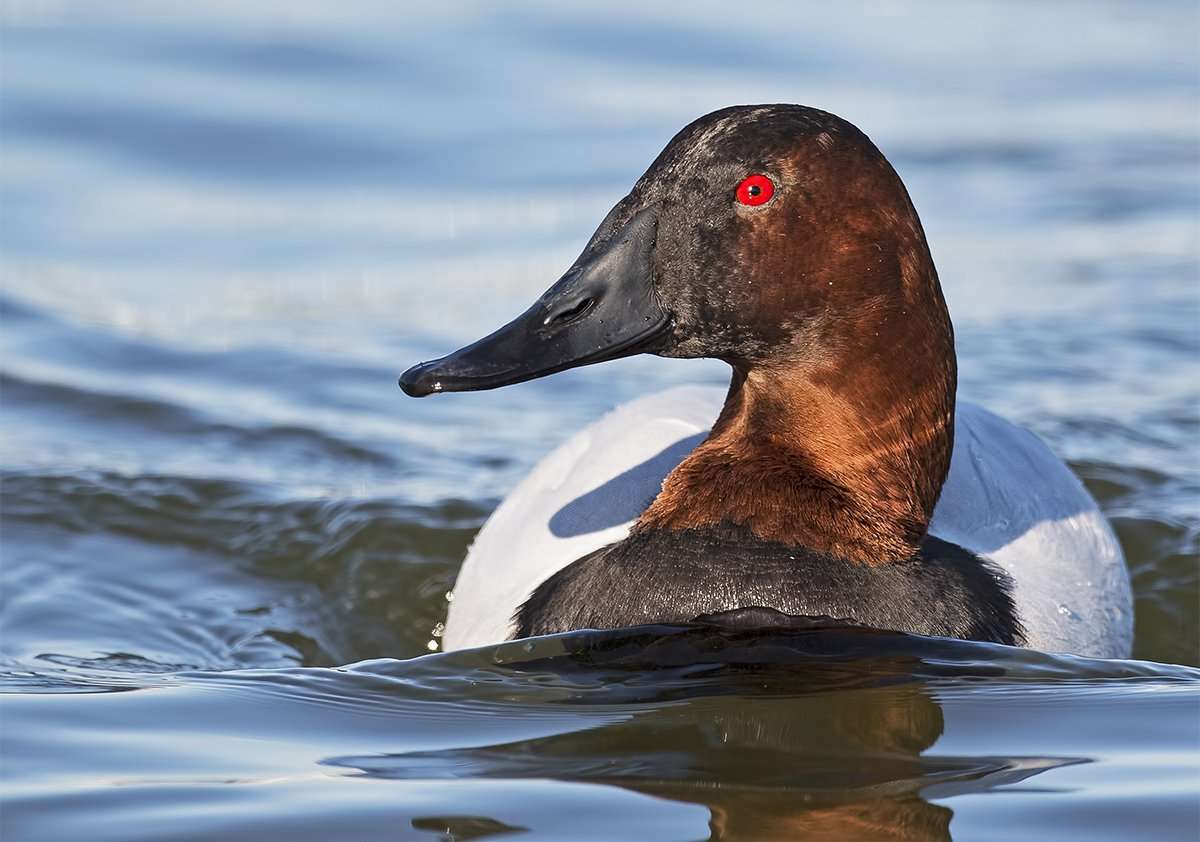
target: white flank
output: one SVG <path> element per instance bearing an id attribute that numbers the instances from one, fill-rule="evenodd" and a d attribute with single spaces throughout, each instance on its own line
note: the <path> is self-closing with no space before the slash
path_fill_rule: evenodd
<path id="1" fill-rule="evenodd" d="M 1129 657 L 1132 638 L 1132 600 L 1123 555 L 1107 522 L 1077 478 L 1036 436 L 968 402 L 959 402 L 952 467 L 933 518 L 930 533 L 993 560 L 1013 578 L 1015 602 L 1031 648 L 1096 657 Z M 724 388 L 686 385 L 629 402 L 582 430 L 541 461 L 491 515 L 468 552 L 456 584 L 444 636 L 446 650 L 485 645 L 511 637 L 513 614 L 541 582 L 583 555 L 624 537 L 634 520 L 659 491 L 663 479 L 705 435 L 723 404 Z"/>

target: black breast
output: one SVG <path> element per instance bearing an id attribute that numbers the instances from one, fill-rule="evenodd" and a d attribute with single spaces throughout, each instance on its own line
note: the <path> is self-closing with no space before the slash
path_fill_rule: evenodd
<path id="1" fill-rule="evenodd" d="M 870 566 L 787 545 L 763 541 L 743 527 L 723 526 L 679 531 L 645 530 L 579 559 L 540 585 L 515 614 L 517 638 L 586 628 L 609 629 L 648 623 L 686 622 L 703 615 L 759 606 L 791 615 L 828 617 L 880 629 L 1020 645 L 1024 634 L 1016 615 L 1008 577 L 993 564 L 958 546 L 927 535 L 918 554 L 906 561 Z"/>

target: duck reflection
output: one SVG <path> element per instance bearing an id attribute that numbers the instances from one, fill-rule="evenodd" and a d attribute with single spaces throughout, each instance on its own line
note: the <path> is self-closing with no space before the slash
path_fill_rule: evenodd
<path id="1" fill-rule="evenodd" d="M 711 840 L 831 839 L 949 840 L 952 810 L 928 798 L 987 790 L 1075 760 L 1058 758 L 950 757 L 926 755 L 944 731 L 943 710 L 923 679 L 936 659 L 939 670 L 951 670 L 938 642 L 790 618 L 772 628 L 740 627 L 743 616 L 682 628 L 575 634 L 501 647 L 502 671 L 536 681 L 540 703 L 549 692 L 557 704 L 580 704 L 628 714 L 591 729 L 485 747 L 330 760 L 374 776 L 394 778 L 466 777 L 541 778 L 609 784 L 655 797 L 708 807 Z M 999 671 L 976 659 L 968 665 L 973 676 Z"/>

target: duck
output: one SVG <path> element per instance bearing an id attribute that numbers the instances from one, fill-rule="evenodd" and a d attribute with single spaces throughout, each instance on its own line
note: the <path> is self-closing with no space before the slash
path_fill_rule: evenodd
<path id="1" fill-rule="evenodd" d="M 534 467 L 486 521 L 469 549 L 452 592 L 442 645 L 447 651 L 564 632 L 705 620 L 752 626 L 780 616 L 829 619 L 892 632 L 955 638 L 1098 658 L 1130 657 L 1133 615 L 1129 578 L 1120 545 L 1093 498 L 1067 466 L 1036 435 L 958 396 L 954 331 L 922 224 L 900 175 L 865 133 L 835 114 L 797 104 L 731 106 L 705 115 L 680 130 L 600 224 L 575 262 L 529 309 L 491 334 L 446 356 L 412 366 L 399 378 L 402 391 L 413 397 L 498 388 L 636 354 L 721 360 L 731 368 L 729 387 L 681 386 L 635 399 L 575 433 Z"/>

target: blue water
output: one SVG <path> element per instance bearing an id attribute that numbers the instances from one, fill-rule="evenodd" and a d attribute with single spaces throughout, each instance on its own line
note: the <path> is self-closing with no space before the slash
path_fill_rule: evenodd
<path id="1" fill-rule="evenodd" d="M 1200 12 L 1194 4 L 622 4 L 14 4 L 0 8 L 0 834 L 2 839 L 544 839 L 1197 838 L 1200 829 L 1200 113 Z M 683 123 L 725 104 L 797 101 L 834 111 L 865 129 L 899 170 L 922 216 L 956 327 L 962 394 L 1038 432 L 1079 474 L 1112 520 L 1129 561 L 1137 602 L 1135 662 L 1099 662 L 967 644 L 819 629 L 756 644 L 710 629 L 657 629 L 548 639 L 463 653 L 434 654 L 458 562 L 485 516 L 541 455 L 618 402 L 679 382 L 723 382 L 720 364 L 632 358 L 494 392 L 410 402 L 394 386 L 401 369 L 478 337 L 517 313 L 564 271 L 605 213 Z"/>

